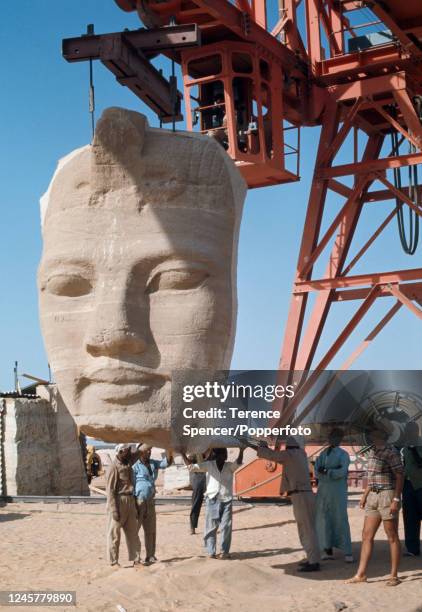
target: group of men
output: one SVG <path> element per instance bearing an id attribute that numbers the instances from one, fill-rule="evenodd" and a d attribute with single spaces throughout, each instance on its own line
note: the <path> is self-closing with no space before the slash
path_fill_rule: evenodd
<path id="1" fill-rule="evenodd" d="M 174 461 L 170 455 L 160 461 L 151 459 L 151 446 L 144 444 L 138 444 L 134 450 L 130 444 L 119 444 L 116 448 L 116 456 L 110 467 L 108 474 L 106 490 L 107 496 L 108 523 L 107 528 L 107 555 L 111 566 L 119 566 L 119 554 L 121 533 L 123 529 L 127 545 L 129 561 L 134 564 L 141 563 L 141 543 L 138 532 L 143 528 L 145 544 L 145 556 L 144 563 L 148 565 L 157 561 L 155 554 L 156 544 L 155 482 L 158 476 L 159 469 L 165 469 Z"/>
<path id="2" fill-rule="evenodd" d="M 347 508 L 347 482 L 350 458 L 347 452 L 340 447 L 343 435 L 342 430 L 334 429 L 329 433 L 328 446 L 319 454 L 314 466 L 314 474 L 318 484 L 317 493 L 313 493 L 308 459 L 301 440 L 290 436 L 286 441 L 285 450 L 272 450 L 264 443 L 249 444 L 257 451 L 258 457 L 283 464 L 281 491 L 291 498 L 300 541 L 307 557 L 298 565 L 298 572 L 320 571 L 320 560 L 334 560 L 334 549 L 341 549 L 346 563 L 353 562 L 351 539 Z M 390 545 L 391 575 L 386 584 L 393 587 L 399 584 L 398 570 L 400 557 L 400 542 L 398 532 L 398 523 L 402 492 L 406 554 L 412 556 L 420 556 L 420 533 L 422 514 L 422 447 L 418 445 L 419 429 L 411 423 L 407 429 L 408 443 L 401 451 L 387 444 L 387 435 L 382 431 L 372 431 L 372 445 L 368 455 L 367 486 L 360 501 L 360 507 L 365 510 L 361 555 L 357 573 L 346 582 L 353 584 L 366 581 L 366 572 L 372 553 L 375 536 L 382 522 Z M 109 517 L 109 559 L 112 565 L 117 564 L 121 527 L 126 535 L 130 561 L 139 562 L 141 547 L 138 533 L 141 525 L 145 531 L 146 564 L 156 561 L 155 546 L 156 524 L 154 500 L 156 479 L 160 468 L 170 466 L 171 459 L 151 461 L 151 447 L 142 444 L 134 454 L 129 445 L 120 445 L 117 449 L 116 459 L 109 474 L 107 486 Z M 204 543 L 209 558 L 230 558 L 232 525 L 233 475 L 243 461 L 243 448 L 235 461 L 228 461 L 227 448 L 209 450 L 205 457 L 182 455 L 191 475 L 193 490 L 190 523 L 191 534 L 195 533 L 203 497 L 206 501 Z M 217 556 L 217 533 L 220 529 L 219 553 Z"/>
<path id="3" fill-rule="evenodd" d="M 419 429 L 415 423 L 410 423 L 406 429 L 407 445 L 401 450 L 387 444 L 388 435 L 383 429 L 371 432 L 371 446 L 367 459 L 367 486 L 361 497 L 360 506 L 365 512 L 360 559 L 356 574 L 346 582 L 350 584 L 366 582 L 368 565 L 372 554 L 375 536 L 382 522 L 389 542 L 391 561 L 391 574 L 385 585 L 394 586 L 400 584 L 398 573 L 401 549 L 398 531 L 399 515 L 403 495 L 403 510 L 406 556 L 420 556 L 420 534 L 422 515 L 422 448 L 419 444 Z M 284 464 L 282 491 L 287 491 L 291 498 L 300 540 L 306 554 L 306 559 L 300 563 L 299 571 L 311 572 L 320 570 L 320 559 L 334 559 L 334 547 L 342 550 L 346 562 L 353 562 L 347 507 L 347 481 L 350 459 L 348 453 L 339 447 L 344 433 L 336 428 L 329 434 L 329 446 L 322 451 L 315 462 L 314 471 L 318 484 L 317 495 L 312 494 L 311 485 L 306 453 L 297 441 L 288 439 L 285 451 L 275 451 L 268 448 L 258 448 L 258 456 Z"/>

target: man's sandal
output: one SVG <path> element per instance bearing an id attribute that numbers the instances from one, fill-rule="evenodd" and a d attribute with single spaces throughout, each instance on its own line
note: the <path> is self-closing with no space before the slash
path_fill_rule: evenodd
<path id="1" fill-rule="evenodd" d="M 390 577 L 388 581 L 386 582 L 386 586 L 391 587 L 398 586 L 401 582 L 401 580 L 397 577 Z"/>
<path id="2" fill-rule="evenodd" d="M 365 576 L 361 577 L 356 575 L 351 578 L 345 581 L 345 584 L 351 584 L 366 583 L 367 581 L 367 577 Z"/>

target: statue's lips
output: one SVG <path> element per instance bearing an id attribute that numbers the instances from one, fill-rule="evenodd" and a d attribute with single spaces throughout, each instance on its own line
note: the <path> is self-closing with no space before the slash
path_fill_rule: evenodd
<path id="1" fill-rule="evenodd" d="M 130 404 L 148 397 L 152 391 L 161 387 L 169 377 L 142 369 L 134 368 L 128 369 L 127 368 L 105 368 L 94 371 L 89 376 L 89 387 L 95 385 L 95 392 L 101 400 L 111 403 Z"/>

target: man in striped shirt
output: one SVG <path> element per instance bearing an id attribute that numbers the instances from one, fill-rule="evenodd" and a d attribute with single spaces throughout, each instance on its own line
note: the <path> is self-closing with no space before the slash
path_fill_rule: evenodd
<path id="1" fill-rule="evenodd" d="M 399 451 L 392 447 L 387 445 L 388 434 L 384 431 L 376 430 L 370 434 L 373 442 L 368 458 L 368 483 L 360 501 L 360 508 L 365 510 L 365 518 L 362 536 L 362 546 L 359 567 L 355 576 L 346 582 L 350 584 L 358 583 L 367 581 L 366 572 L 373 550 L 374 538 L 382 521 L 390 545 L 391 563 L 391 576 L 385 585 L 394 587 L 400 583 L 398 576 L 398 568 L 400 557 L 400 542 L 398 534 L 398 524 L 401 496 L 404 480 L 404 470 Z"/>

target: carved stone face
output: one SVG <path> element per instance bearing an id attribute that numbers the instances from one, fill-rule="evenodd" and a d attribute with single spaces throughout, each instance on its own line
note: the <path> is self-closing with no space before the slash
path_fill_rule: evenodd
<path id="1" fill-rule="evenodd" d="M 224 369 L 229 367 L 233 344 L 236 314 L 236 267 L 238 230 L 245 189 L 243 179 L 222 148 L 210 138 L 149 128 L 143 115 L 121 109 L 108 109 L 98 123 L 93 146 L 85 147 L 66 158 L 57 171 L 47 194 L 43 234 L 44 244 L 39 276 L 40 316 L 48 357 L 60 391 L 75 420 L 85 433 L 105 440 L 140 441 L 167 447 L 169 438 L 171 376 L 174 369 Z"/>

